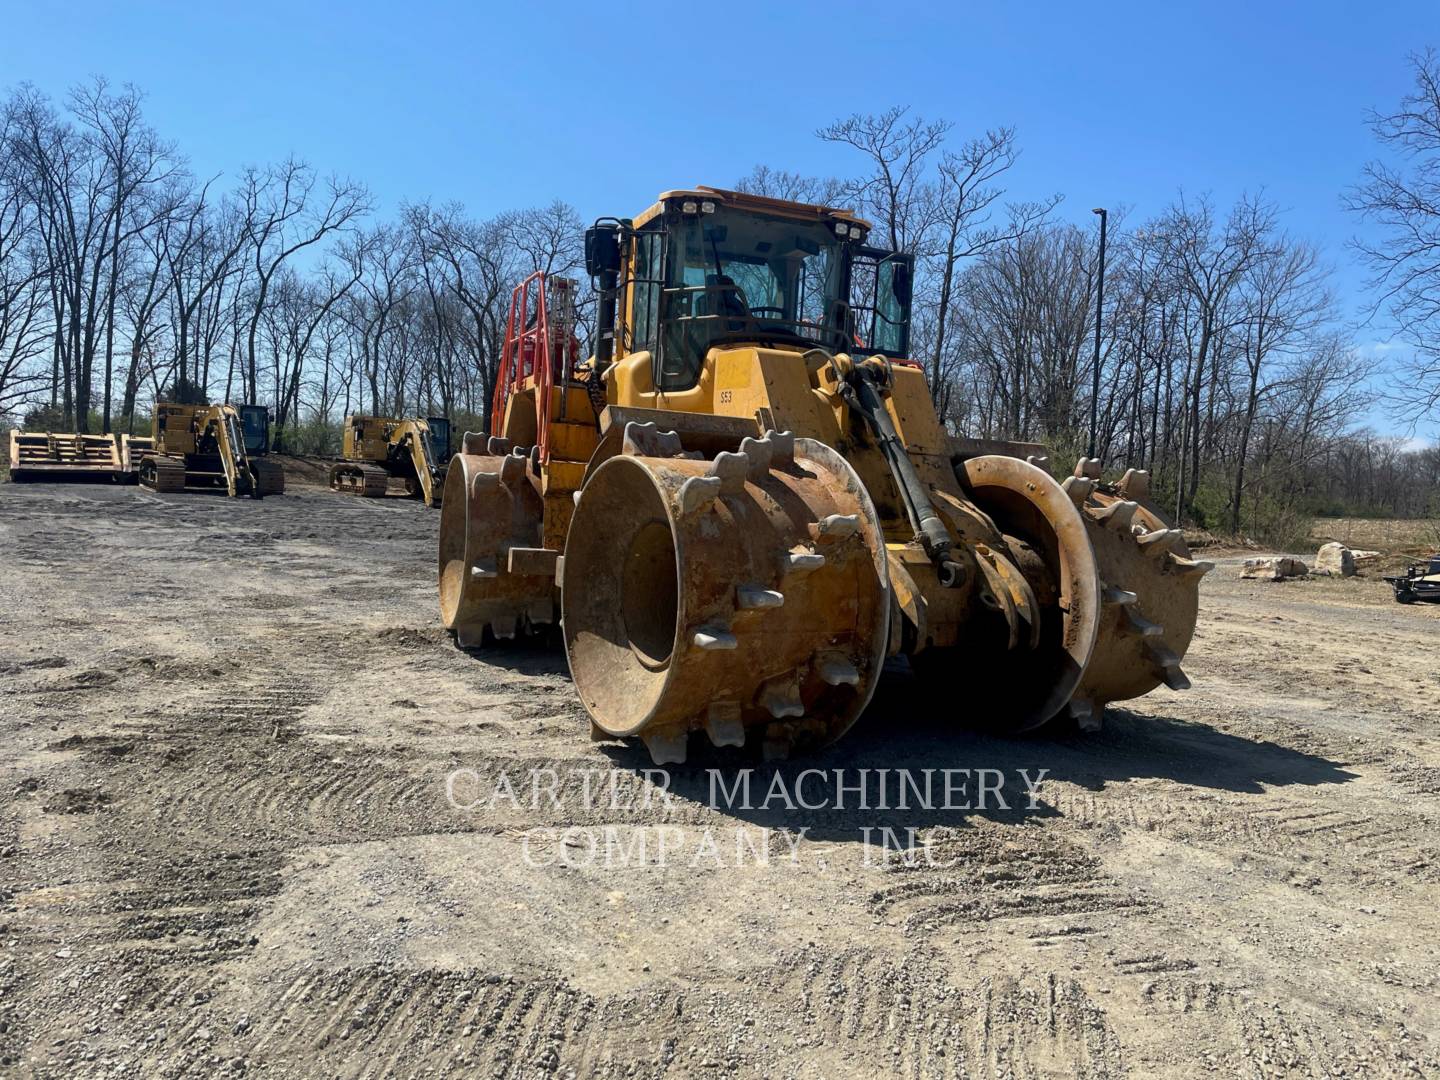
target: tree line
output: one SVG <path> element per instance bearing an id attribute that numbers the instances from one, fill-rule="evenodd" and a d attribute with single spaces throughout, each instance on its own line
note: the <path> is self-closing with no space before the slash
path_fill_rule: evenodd
<path id="1" fill-rule="evenodd" d="M 1281 212 L 1261 196 L 1245 196 L 1223 209 L 1207 198 L 1182 195 L 1156 215 L 1135 220 L 1123 207 L 1109 209 L 1095 451 L 1110 467 L 1148 468 L 1157 497 L 1179 519 L 1223 531 L 1294 539 L 1314 512 L 1353 512 L 1413 515 L 1436 512 L 1440 449 L 1411 450 L 1404 438 L 1382 438 L 1356 424 L 1372 407 L 1373 366 L 1355 347 L 1350 318 L 1338 306 L 1321 252 L 1286 230 Z M 889 244 L 916 256 L 912 353 L 925 364 L 936 399 L 951 430 L 987 437 L 1017 437 L 1046 443 L 1068 464 L 1088 448 L 1095 366 L 1094 335 L 1100 266 L 1098 230 L 1060 220 L 1060 195 L 1037 202 L 1007 202 L 1004 181 L 1019 159 L 1015 131 L 1004 127 L 956 143 L 949 127 L 896 108 L 879 115 L 854 116 L 816 131 L 818 138 L 853 148 L 861 166 L 851 178 L 814 178 L 759 165 L 740 184 L 757 193 L 857 206 Z"/>
<path id="2" fill-rule="evenodd" d="M 394 221 L 375 221 L 373 198 L 361 183 L 321 173 L 301 159 L 242 169 L 230 184 L 200 174 L 143 120 L 140 92 L 95 80 L 57 105 L 31 86 L 14 92 L 0 110 L 0 410 L 61 430 L 131 430 L 156 398 L 242 400 L 270 405 L 277 449 L 333 450 L 332 421 L 350 411 L 441 414 L 483 419 L 490 396 L 513 285 L 533 269 L 574 276 L 582 263 L 583 224 L 564 202 L 477 219 L 458 206 L 405 205 Z"/>
<path id="3" fill-rule="evenodd" d="M 12 92 L 0 110 L 0 412 L 52 430 L 140 430 L 159 396 L 253 401 L 270 405 L 277 450 L 334 453 L 339 419 L 349 412 L 449 415 L 464 427 L 486 424 L 512 288 L 534 269 L 583 279 L 583 221 L 566 202 L 477 216 L 458 205 L 407 204 L 382 221 L 365 186 L 292 158 L 225 177 L 201 174 L 143 118 L 141 93 L 96 79 L 55 102 L 29 85 Z M 1110 466 L 1146 468 L 1167 511 L 1220 531 L 1284 535 L 1315 512 L 1433 513 L 1440 486 L 1440 450 L 1414 450 L 1356 426 L 1371 405 L 1367 363 L 1330 288 L 1323 254 L 1286 230 L 1282 213 L 1260 196 L 1219 208 L 1206 198 L 1185 196 L 1146 219 L 1112 206 L 1107 241 L 1096 451 Z M 852 175 L 819 179 L 760 164 L 736 185 L 757 193 L 854 208 L 873 222 L 872 242 L 916 257 L 912 353 L 925 367 L 941 414 L 955 433 L 1045 441 L 1063 462 L 1083 452 L 1090 437 L 1098 231 L 1063 220 L 1061 195 L 1027 203 L 1008 199 L 1004 182 L 1021 157 L 1013 128 L 958 139 L 949 124 L 897 109 L 838 120 L 814 134 L 851 150 Z M 1402 120 L 1375 118 L 1378 136 L 1440 138 L 1433 59 L 1417 58 L 1417 96 Z M 1378 202 L 1402 176 L 1371 166 L 1352 200 Z M 1394 295 L 1413 309 L 1431 295 L 1407 276 Z M 1394 274 L 1383 243 L 1363 252 L 1379 275 Z M 589 341 L 594 298 L 583 281 L 580 336 Z M 1418 122 L 1428 85 L 1429 128 Z"/>

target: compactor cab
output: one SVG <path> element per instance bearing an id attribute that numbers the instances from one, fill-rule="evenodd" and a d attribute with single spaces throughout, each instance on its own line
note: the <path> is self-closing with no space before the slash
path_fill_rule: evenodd
<path id="1" fill-rule="evenodd" d="M 1064 717 L 1084 729 L 1097 728 L 1105 703 L 1189 684 L 1180 666 L 1195 624 L 1198 582 L 1211 564 L 1197 562 L 1148 496 L 1148 476 L 1134 468 L 1108 479 L 1100 461 L 1083 459 L 1059 481 L 1046 469 L 1040 446 L 951 437 L 940 422 L 921 368 L 909 358 L 913 260 L 872 245 L 869 223 L 843 210 L 707 188 L 668 192 L 635 219 L 602 218 L 586 235 L 586 264 L 598 291 L 595 354 L 582 362 L 572 343 L 573 283 L 537 273 L 514 291 L 489 434 L 467 433 L 448 473 L 440 533 L 439 584 L 442 619 L 466 648 L 561 624 L 572 675 L 597 737 L 641 737 L 658 763 L 685 761 L 692 737 L 780 756 L 837 739 L 867 707 L 886 659 L 902 653 L 948 719 L 1015 733 Z"/>
<path id="2" fill-rule="evenodd" d="M 284 474 L 282 466 L 267 459 L 269 439 L 267 408 L 259 405 L 213 405 L 158 402 L 155 409 L 151 445 L 142 451 L 137 467 L 140 484 L 157 491 L 176 492 L 192 488 L 224 488 L 230 496 L 246 495 L 256 498 L 284 492 Z"/>
<path id="3" fill-rule="evenodd" d="M 375 417 L 356 414 L 346 417 L 342 445 L 342 459 L 332 466 L 330 480 L 332 490 L 369 497 L 385 496 L 392 478 L 401 479 L 409 496 L 422 498 L 428 506 L 438 506 L 443 490 L 445 472 L 449 457 L 449 420 L 444 418 L 405 418 Z"/>
<path id="4" fill-rule="evenodd" d="M 643 353 L 650 362 L 652 389 L 669 392 L 689 390 L 699 382 L 712 347 L 737 344 L 764 344 L 790 351 L 820 348 L 830 353 L 862 352 L 897 358 L 908 357 L 912 257 L 867 246 L 868 224 L 846 212 L 703 188 L 694 193 L 670 193 L 633 223 L 603 224 L 592 230 L 587 245 L 591 272 L 598 278 L 620 275 L 614 284 L 620 339 L 614 358 Z"/>

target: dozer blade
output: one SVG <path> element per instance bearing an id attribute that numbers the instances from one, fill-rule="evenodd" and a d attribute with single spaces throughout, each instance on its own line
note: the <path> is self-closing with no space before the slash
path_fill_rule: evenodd
<path id="1" fill-rule="evenodd" d="M 557 575 L 559 553 L 542 548 L 543 503 L 527 472 L 527 456 L 522 452 L 501 455 L 470 453 L 456 455 L 447 472 L 441 511 L 439 555 L 441 617 L 461 648 L 479 648 L 491 639 L 509 639 L 554 623 L 559 601 Z"/>
<path id="2" fill-rule="evenodd" d="M 760 745 L 770 758 L 834 740 L 855 721 L 873 694 L 886 652 L 891 607 L 884 541 L 870 496 L 847 460 L 819 442 L 773 433 L 709 461 L 679 456 L 639 456 L 667 441 L 628 437 L 630 450 L 601 464 L 584 484 L 571 525 L 564 561 L 563 633 L 575 686 L 596 727 L 613 736 L 640 736 L 657 762 L 684 762 L 689 733 L 702 732 L 717 746 Z"/>
<path id="3" fill-rule="evenodd" d="M 115 434 L 101 435 L 65 433 L 24 432 L 12 429 L 10 436 L 9 464 L 11 480 L 17 482 L 72 479 L 102 481 L 126 479 L 127 468 L 122 452 L 121 436 Z"/>
<path id="4" fill-rule="evenodd" d="M 120 435 L 120 455 L 122 472 L 121 483 L 138 483 L 140 463 L 146 454 L 153 452 L 154 439 L 148 436 Z"/>

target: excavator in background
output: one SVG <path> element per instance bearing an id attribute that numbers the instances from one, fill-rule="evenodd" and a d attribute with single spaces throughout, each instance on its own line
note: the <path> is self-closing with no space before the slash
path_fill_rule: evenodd
<path id="1" fill-rule="evenodd" d="M 1199 580 L 1213 566 L 1197 560 L 1149 497 L 1147 473 L 1132 468 L 1107 478 L 1099 460 L 1081 458 L 1070 476 L 1054 479 L 1037 445 L 949 437 L 936 411 L 921 367 L 909 359 L 912 256 L 871 246 L 869 223 L 844 210 L 704 187 L 667 192 L 635 219 L 602 219 L 586 233 L 586 266 L 598 289 L 596 352 L 581 363 L 568 346 L 574 283 L 537 273 L 513 293 L 490 434 L 467 433 L 448 471 L 438 543 L 441 619 L 465 648 L 560 624 L 575 689 L 590 717 L 592 738 L 641 738 L 656 763 L 685 762 L 692 740 L 760 748 L 773 759 L 838 739 L 867 708 L 887 658 L 903 655 L 944 719 L 1012 734 L 1060 720 L 1095 731 L 1107 703 L 1190 684 L 1180 666 L 1196 625 Z"/>
<path id="2" fill-rule="evenodd" d="M 279 463 L 268 460 L 268 409 L 259 405 L 156 403 L 150 445 L 138 451 L 136 466 L 139 484 L 158 492 L 179 492 L 191 487 L 224 487 L 230 497 L 245 495 L 255 498 L 284 493 L 284 469 Z"/>
<path id="3" fill-rule="evenodd" d="M 403 479 L 407 496 L 420 496 L 428 507 L 440 504 L 450 452 L 450 422 L 444 418 L 395 418 L 352 415 L 345 418 L 342 453 L 343 459 L 333 465 L 330 474 L 330 488 L 335 491 L 369 497 L 385 496 L 391 478 Z"/>
<path id="4" fill-rule="evenodd" d="M 149 446 L 150 439 L 118 434 L 94 434 L 31 432 L 12 429 L 10 433 L 9 468 L 12 482 L 67 480 L 82 480 L 130 483 L 136 479 L 135 465 L 140 452 Z"/>

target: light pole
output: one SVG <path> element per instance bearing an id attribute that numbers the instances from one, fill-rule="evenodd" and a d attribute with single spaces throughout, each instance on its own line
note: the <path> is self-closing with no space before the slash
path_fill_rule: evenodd
<path id="1" fill-rule="evenodd" d="M 1099 266 L 1098 271 L 1093 367 L 1092 378 L 1092 395 L 1089 438 L 1087 457 L 1096 458 L 1098 423 L 1098 400 L 1100 385 L 1101 339 L 1105 265 L 1106 237 L 1108 213 L 1105 208 L 1095 208 L 1092 212 L 1100 216 Z"/>

